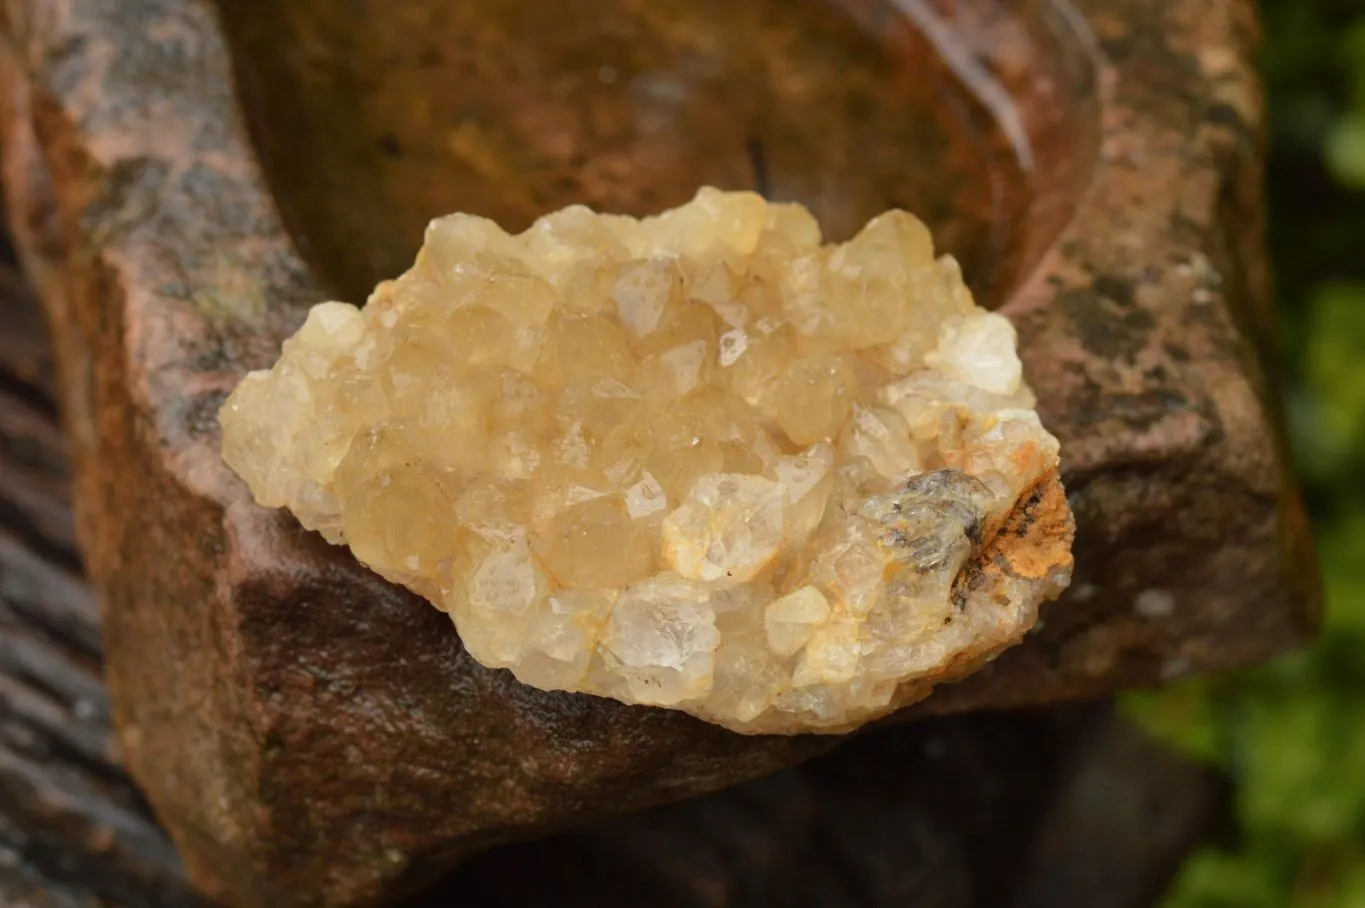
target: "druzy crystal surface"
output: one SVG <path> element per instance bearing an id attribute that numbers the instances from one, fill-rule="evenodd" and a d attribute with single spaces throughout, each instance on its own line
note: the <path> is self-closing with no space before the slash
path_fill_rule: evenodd
<path id="1" fill-rule="evenodd" d="M 414 267 L 376 289 L 363 309 L 337 301 L 316 305 L 273 369 L 248 374 L 221 412 L 224 457 L 263 505 L 289 508 L 301 523 L 450 614 L 467 651 L 483 665 L 510 669 L 523 683 L 678 709 L 741 732 L 844 731 L 926 695 L 935 683 L 962 676 L 1019 639 L 1035 621 L 1037 606 L 1069 581 L 1071 520 L 1057 477 L 1058 444 L 1039 423 L 1007 318 L 977 309 L 952 258 L 935 257 L 927 228 L 908 213 L 888 211 L 843 245 L 822 245 L 817 223 L 803 207 L 706 188 L 684 207 L 642 220 L 572 207 L 547 216 L 515 237 L 479 216 L 455 215 L 432 221 Z"/>

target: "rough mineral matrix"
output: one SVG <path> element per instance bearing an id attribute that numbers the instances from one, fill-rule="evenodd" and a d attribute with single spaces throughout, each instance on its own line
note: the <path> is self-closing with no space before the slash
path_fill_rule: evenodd
<path id="1" fill-rule="evenodd" d="M 1058 443 L 1039 423 L 1007 318 L 977 309 L 952 258 L 934 257 L 928 229 L 908 213 L 888 211 L 841 245 L 823 245 L 815 219 L 801 205 L 769 203 L 755 194 L 702 189 L 690 204 L 641 221 L 570 206 L 512 237 L 487 219 L 459 214 L 432 221 L 413 269 L 377 288 L 363 309 L 335 301 L 316 305 L 273 369 L 248 374 L 221 411 L 224 456 L 262 505 L 289 508 L 301 523 L 450 614 L 467 651 L 485 666 L 508 668 L 525 684 L 679 709 L 743 733 L 843 732 L 925 696 L 936 683 L 963 676 L 1019 639 L 1070 578 L 1072 521 L 1058 479 Z"/>

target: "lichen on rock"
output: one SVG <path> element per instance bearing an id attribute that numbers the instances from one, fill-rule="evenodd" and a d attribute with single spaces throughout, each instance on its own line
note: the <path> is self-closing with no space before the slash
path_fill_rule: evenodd
<path id="1" fill-rule="evenodd" d="M 263 505 L 288 508 L 308 527 L 450 614 L 468 652 L 483 665 L 509 669 L 524 683 L 679 709 L 743 733 L 845 731 L 928 694 L 934 684 L 965 674 L 1019 639 L 1035 621 L 1038 605 L 1070 581 L 1072 520 L 1058 481 L 1058 443 L 1039 423 L 1007 319 L 976 307 L 952 258 L 935 257 L 927 228 L 907 212 L 888 211 L 844 244 L 822 245 L 817 223 L 801 205 L 769 203 L 755 194 L 702 189 L 689 205 L 641 220 L 571 207 L 544 217 L 515 237 L 479 216 L 455 215 L 432 221 L 413 269 L 377 288 L 363 309 L 333 301 L 315 306 L 272 370 L 249 373 L 221 411 L 224 457 Z"/>

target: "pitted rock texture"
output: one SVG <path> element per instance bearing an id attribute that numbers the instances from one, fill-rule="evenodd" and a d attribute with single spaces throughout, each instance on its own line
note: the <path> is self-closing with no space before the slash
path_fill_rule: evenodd
<path id="1" fill-rule="evenodd" d="M 707 188 L 687 205 L 641 221 L 571 206 L 511 237 L 489 219 L 455 214 L 432 222 L 414 267 L 376 290 L 364 310 L 342 303 L 318 304 L 273 368 L 248 374 L 222 410 L 224 456 L 264 505 L 288 507 L 304 524 L 450 613 L 471 656 L 539 688 L 584 691 L 632 703 L 677 708 L 741 732 L 845 731 L 928 692 L 933 682 L 994 655 L 1033 625 L 1039 602 L 1064 588 L 1071 571 L 1069 517 L 1031 527 L 1034 569 L 971 589 L 963 579 L 1021 500 L 1057 477 L 1058 444 L 1037 420 L 1007 319 L 976 308 L 952 257 L 935 258 L 928 228 L 903 210 L 882 214 L 844 245 L 822 245 L 819 226 L 805 207 Z"/>

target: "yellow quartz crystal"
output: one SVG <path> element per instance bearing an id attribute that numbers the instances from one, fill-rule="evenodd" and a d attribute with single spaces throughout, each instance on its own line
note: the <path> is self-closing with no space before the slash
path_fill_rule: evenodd
<path id="1" fill-rule="evenodd" d="M 307 526 L 450 614 L 469 654 L 486 666 L 509 669 L 524 683 L 679 709 L 739 732 L 845 731 L 925 695 L 935 683 L 959 677 L 1019 639 L 1035 620 L 1037 606 L 1069 582 L 1071 519 L 1057 479 L 1058 443 L 1038 422 L 1007 319 L 976 308 L 951 257 L 934 257 L 928 230 L 909 213 L 888 211 L 843 245 L 822 245 L 816 220 L 800 205 L 769 203 L 754 194 L 703 189 L 690 204 L 643 221 L 568 207 L 513 237 L 479 216 L 454 215 L 433 221 L 413 269 L 376 289 L 363 310 L 338 301 L 316 305 L 273 369 L 248 374 L 221 412 L 224 457 L 263 505 L 288 508 Z"/>

